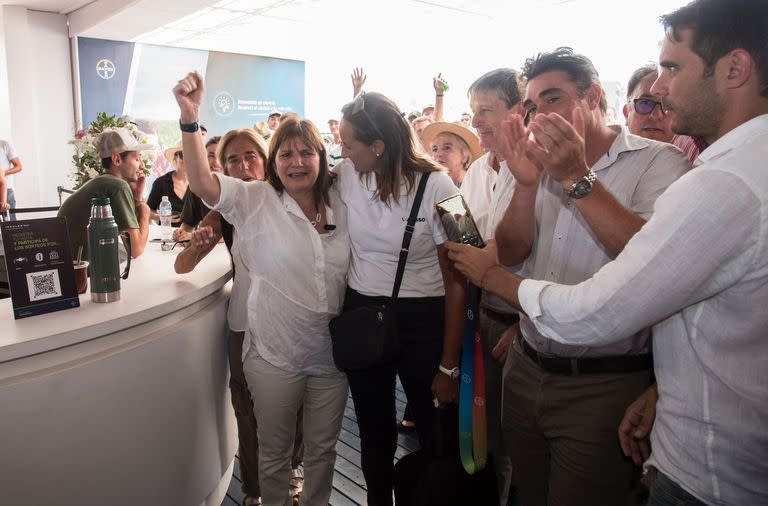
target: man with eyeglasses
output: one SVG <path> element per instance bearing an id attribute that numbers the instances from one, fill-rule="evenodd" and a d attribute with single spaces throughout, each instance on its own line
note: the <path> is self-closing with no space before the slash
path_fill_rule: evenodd
<path id="1" fill-rule="evenodd" d="M 697 0 L 661 18 L 666 33 L 660 51 L 660 75 L 651 90 L 663 97 L 674 132 L 703 138 L 710 145 L 700 154 L 695 168 L 668 188 L 656 201 L 654 214 L 617 257 L 589 279 L 562 285 L 545 278 L 524 280 L 495 267 L 493 256 L 483 251 L 446 243 L 457 268 L 471 279 L 486 278 L 482 288 L 497 293 L 526 313 L 538 331 L 559 344 L 591 346 L 616 344 L 645 326 L 653 325 L 654 368 L 659 392 L 656 420 L 651 437 L 652 453 L 645 467 L 656 469 L 648 506 L 756 505 L 768 503 L 768 342 L 766 338 L 768 287 L 768 43 L 768 3 L 751 0 Z"/>
<path id="2" fill-rule="evenodd" d="M 658 77 L 657 65 L 651 63 L 638 68 L 630 77 L 627 87 L 627 102 L 623 109 L 627 128 L 632 134 L 659 141 L 673 144 L 682 150 L 689 162 L 693 163 L 698 155 L 706 146 L 702 139 L 694 138 L 684 135 L 676 135 L 671 128 L 671 117 L 667 115 L 663 104 L 660 98 L 652 94 L 651 87 Z"/>

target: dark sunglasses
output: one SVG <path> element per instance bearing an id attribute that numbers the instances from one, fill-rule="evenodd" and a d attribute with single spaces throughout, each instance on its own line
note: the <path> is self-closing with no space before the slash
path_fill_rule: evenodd
<path id="1" fill-rule="evenodd" d="M 378 127 L 369 113 L 365 109 L 365 92 L 361 92 L 353 101 L 349 110 L 349 115 L 351 116 L 360 113 L 365 117 L 379 139 L 384 139 L 384 136 L 381 131 Z"/>
<path id="2" fill-rule="evenodd" d="M 667 114 L 661 101 L 657 101 L 650 99 L 644 98 L 632 99 L 634 109 L 638 114 L 645 115 L 650 115 L 658 105 L 662 114 L 663 115 Z"/>

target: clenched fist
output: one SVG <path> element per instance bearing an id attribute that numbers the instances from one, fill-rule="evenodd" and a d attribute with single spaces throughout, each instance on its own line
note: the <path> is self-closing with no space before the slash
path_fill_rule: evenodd
<path id="1" fill-rule="evenodd" d="M 173 93 L 180 109 L 180 119 L 182 123 L 192 123 L 198 121 L 200 107 L 204 94 L 204 82 L 202 76 L 197 72 L 191 72 L 176 85 L 173 89 Z"/>

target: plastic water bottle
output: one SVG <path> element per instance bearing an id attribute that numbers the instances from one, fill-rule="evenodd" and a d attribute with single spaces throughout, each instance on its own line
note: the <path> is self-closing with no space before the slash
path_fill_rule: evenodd
<path id="1" fill-rule="evenodd" d="M 158 208 L 158 213 L 160 217 L 161 233 L 161 239 L 164 241 L 170 241 L 172 238 L 172 207 L 168 196 L 163 196 Z"/>

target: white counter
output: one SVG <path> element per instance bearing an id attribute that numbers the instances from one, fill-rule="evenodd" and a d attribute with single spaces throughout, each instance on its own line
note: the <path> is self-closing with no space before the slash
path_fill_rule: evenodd
<path id="1" fill-rule="evenodd" d="M 175 275 L 172 264 L 178 251 L 162 252 L 158 243 L 150 243 L 141 258 L 132 262 L 130 278 L 122 282 L 121 301 L 105 304 L 92 303 L 89 292 L 80 296 L 81 307 L 14 321 L 10 299 L 0 300 L 0 482 L 0 503 L 17 506 L 46 504 L 69 505 L 100 505 L 221 504 L 237 447 L 235 418 L 229 398 L 226 350 L 226 307 L 229 293 L 230 261 L 225 247 L 219 244 L 190 275 Z"/>

